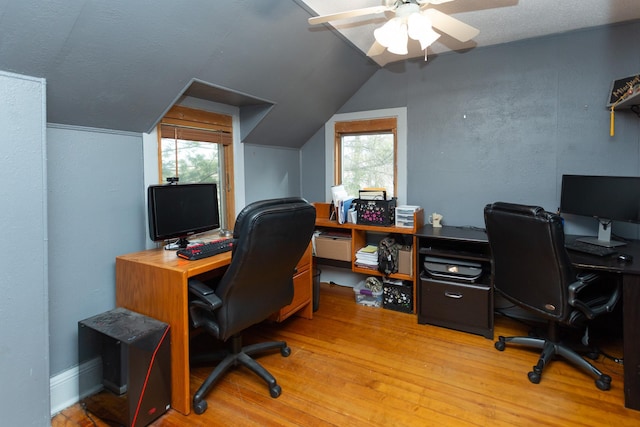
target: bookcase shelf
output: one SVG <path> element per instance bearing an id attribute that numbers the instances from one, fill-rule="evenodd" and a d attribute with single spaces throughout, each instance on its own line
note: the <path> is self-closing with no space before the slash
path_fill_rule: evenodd
<path id="1" fill-rule="evenodd" d="M 390 278 L 406 281 L 412 283 L 413 293 L 413 308 L 412 312 L 415 313 L 416 295 L 417 268 L 416 261 L 416 241 L 415 232 L 424 225 L 424 210 L 421 208 L 414 212 L 414 216 L 413 227 L 379 226 L 348 223 L 340 224 L 336 221 L 330 219 L 330 204 L 317 202 L 313 204 L 316 208 L 316 228 L 321 229 L 335 231 L 342 231 L 351 234 L 351 268 L 352 272 L 369 276 L 385 276 L 382 272 L 370 269 L 362 268 L 355 265 L 356 252 L 367 245 L 367 233 L 398 234 L 407 236 L 410 239 L 413 250 L 413 256 L 411 260 L 412 268 L 411 267 L 412 274 L 405 274 L 397 273 L 389 275 Z"/>

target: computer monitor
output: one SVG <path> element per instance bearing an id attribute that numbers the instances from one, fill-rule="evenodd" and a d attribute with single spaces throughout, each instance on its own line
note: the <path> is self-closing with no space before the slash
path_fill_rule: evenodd
<path id="1" fill-rule="evenodd" d="M 150 238 L 155 241 L 163 241 L 173 239 L 178 239 L 177 246 L 172 245 L 167 248 L 185 248 L 188 244 L 187 236 L 219 228 L 220 224 L 217 190 L 217 185 L 213 183 L 198 183 L 196 184 L 182 184 L 154 185 L 148 187 L 148 221 Z"/>
<path id="2" fill-rule="evenodd" d="M 579 239 L 589 243 L 609 247 L 621 246 L 626 243 L 611 240 L 611 225 L 613 221 L 640 223 L 640 177 L 602 176 L 580 175 L 563 175 L 560 207 L 561 213 L 595 217 L 599 222 L 598 237 L 587 237 Z"/>

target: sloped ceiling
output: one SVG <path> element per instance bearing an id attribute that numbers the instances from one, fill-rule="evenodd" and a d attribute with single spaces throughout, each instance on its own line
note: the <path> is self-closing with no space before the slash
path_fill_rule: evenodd
<path id="1" fill-rule="evenodd" d="M 332 31 L 314 31 L 306 24 L 311 12 L 292 0 L 228 1 L 196 0 L 0 0 L 0 70 L 47 78 L 47 121 L 54 123 L 137 132 L 149 132 L 167 109 L 184 94 L 239 106 L 252 125 L 243 131 L 243 142 L 300 148 L 379 67 Z"/>
<path id="2" fill-rule="evenodd" d="M 463 44 L 444 33 L 428 50 L 428 54 L 437 54 L 499 44 L 586 28 L 611 24 L 631 20 L 640 19 L 640 1 L 636 0 L 459 0 L 449 1 L 433 7 L 480 30 L 480 34 L 470 41 Z M 388 18 L 383 13 L 336 21 L 329 24 L 354 44 L 365 55 L 374 43 L 373 31 L 384 24 Z M 385 1 L 379 0 L 302 0 L 317 16 L 382 5 Z M 387 52 L 371 58 L 381 66 L 410 58 L 425 57 L 418 44 L 410 39 L 408 56 L 398 56 Z"/>
<path id="3" fill-rule="evenodd" d="M 47 78 L 47 120 L 53 123 L 147 133 L 171 106 L 183 96 L 192 96 L 238 106 L 240 110 L 242 141 L 248 143 L 300 148 L 386 61 L 368 59 L 364 54 L 372 42 L 374 22 L 340 26 L 339 31 L 330 25 L 309 26 L 307 20 L 310 16 L 381 3 L 381 0 L 126 0 L 0 0 L 0 70 Z M 480 29 L 480 34 L 468 48 L 506 42 L 539 35 L 640 18 L 640 0 L 458 0 L 437 7 Z M 450 40 L 441 37 L 441 44 L 432 48 L 439 52 L 460 49 Z"/>

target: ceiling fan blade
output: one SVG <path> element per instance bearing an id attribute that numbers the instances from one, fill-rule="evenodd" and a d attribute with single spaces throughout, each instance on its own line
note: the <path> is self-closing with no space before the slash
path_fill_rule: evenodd
<path id="1" fill-rule="evenodd" d="M 370 57 L 376 56 L 382 54 L 386 49 L 386 48 L 376 41 L 375 41 L 367 53 L 367 56 Z"/>
<path id="2" fill-rule="evenodd" d="M 393 8 L 385 6 L 374 6 L 372 7 L 352 10 L 348 11 L 325 15 L 314 17 L 309 18 L 308 21 L 310 25 L 314 25 L 324 23 L 331 21 L 346 19 L 348 18 L 373 14 L 382 13 L 389 10 L 392 10 Z"/>
<path id="3" fill-rule="evenodd" d="M 431 19 L 432 25 L 435 28 L 449 35 L 462 42 L 467 42 L 479 34 L 479 30 L 459 20 L 441 12 L 435 9 L 428 9 L 421 13 L 423 13 Z"/>
<path id="4" fill-rule="evenodd" d="M 450 2 L 454 0 L 417 0 L 417 2 L 420 6 L 423 9 L 429 6 L 430 5 L 437 5 Z"/>

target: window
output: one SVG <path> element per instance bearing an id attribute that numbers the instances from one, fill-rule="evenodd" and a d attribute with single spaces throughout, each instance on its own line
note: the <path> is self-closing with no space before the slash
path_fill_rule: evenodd
<path id="1" fill-rule="evenodd" d="M 387 189 L 387 193 L 398 198 L 398 204 L 407 204 L 407 111 L 406 107 L 388 109 L 336 114 L 325 124 L 325 152 L 326 200 L 331 201 L 331 186 L 341 183 L 347 187 L 351 195 L 357 197 L 357 191 L 363 186 L 374 186 L 373 182 L 384 182 L 378 186 L 383 186 Z M 360 180 L 345 162 L 346 156 L 342 152 L 349 149 L 352 144 L 381 145 L 380 151 L 386 154 L 386 160 L 383 160 L 383 154 L 359 147 L 354 147 L 353 150 L 361 155 L 367 154 L 369 163 L 367 167 L 361 169 L 369 169 L 369 165 L 373 164 L 386 167 L 385 172 L 378 172 L 385 181 Z M 352 162 L 356 168 L 358 163 L 364 164 L 364 158 L 360 160 L 353 157 Z M 355 184 L 349 184 L 352 176 Z M 388 183 L 393 175 L 393 184 Z M 393 149 L 390 140 L 393 135 Z M 348 143 L 343 146 L 343 138 Z"/>
<path id="2" fill-rule="evenodd" d="M 213 182 L 217 184 L 222 228 L 232 228 L 235 217 L 233 183 L 233 159 L 231 117 L 224 115 L 178 106 L 174 106 L 165 116 L 159 125 L 158 166 L 160 182 L 165 183 L 169 177 L 178 177 L 180 182 Z"/>
<path id="3" fill-rule="evenodd" d="M 357 196 L 360 189 L 370 187 L 385 188 L 388 197 L 394 197 L 396 193 L 396 145 L 396 136 L 397 120 L 393 118 L 371 120 L 363 120 L 335 123 L 335 183 L 344 185 L 348 194 Z"/>

